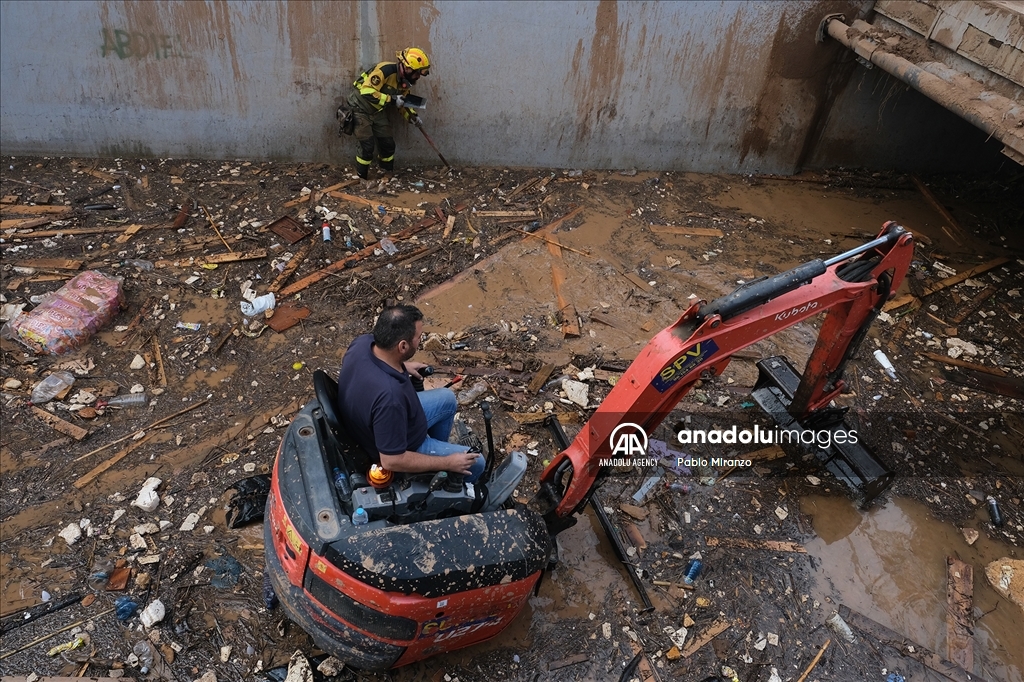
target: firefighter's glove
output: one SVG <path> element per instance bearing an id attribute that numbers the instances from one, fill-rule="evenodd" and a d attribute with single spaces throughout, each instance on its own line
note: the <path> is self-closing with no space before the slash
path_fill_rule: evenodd
<path id="1" fill-rule="evenodd" d="M 394 105 L 400 108 L 405 106 L 405 98 L 400 95 L 395 95 L 393 98 Z"/>
<path id="2" fill-rule="evenodd" d="M 404 117 L 407 122 L 419 127 L 421 123 L 415 110 L 408 108 L 404 108 L 402 111 Z"/>

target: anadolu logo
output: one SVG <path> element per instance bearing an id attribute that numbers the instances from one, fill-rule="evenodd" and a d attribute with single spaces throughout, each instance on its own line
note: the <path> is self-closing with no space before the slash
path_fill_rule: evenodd
<path id="1" fill-rule="evenodd" d="M 648 436 L 642 427 L 634 423 L 622 423 L 613 430 L 608 440 L 612 451 L 612 456 L 635 457 L 645 457 L 648 446 Z"/>

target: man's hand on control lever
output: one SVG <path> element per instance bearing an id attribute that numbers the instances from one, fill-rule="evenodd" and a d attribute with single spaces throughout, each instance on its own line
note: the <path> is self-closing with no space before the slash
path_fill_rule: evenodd
<path id="1" fill-rule="evenodd" d="M 420 370 L 429 366 L 425 363 L 410 361 L 406 361 L 404 365 L 407 371 L 412 375 L 421 379 L 424 377 L 421 375 Z"/>
<path id="2" fill-rule="evenodd" d="M 472 452 L 466 452 L 464 453 L 456 453 L 445 457 L 445 463 L 444 470 L 465 475 L 470 475 L 472 466 L 480 455 Z"/>

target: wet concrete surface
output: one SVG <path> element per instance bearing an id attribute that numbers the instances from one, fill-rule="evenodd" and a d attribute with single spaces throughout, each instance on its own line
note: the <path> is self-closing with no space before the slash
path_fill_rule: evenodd
<path id="1" fill-rule="evenodd" d="M 392 183 L 341 190 L 390 206 L 456 215 L 452 231 L 430 226 L 389 257 L 382 252 L 300 293 L 312 316 L 283 333 L 238 334 L 240 284 L 251 279 L 260 291 L 277 275 L 270 262 L 311 242 L 287 246 L 265 226 L 279 215 L 308 208 L 282 204 L 346 179 L 342 169 L 313 165 L 5 158 L 1 192 L 23 204 L 45 190 L 75 195 L 105 181 L 90 170 L 115 176 L 127 189 L 106 197 L 120 207 L 112 215 L 74 210 L 67 228 L 111 226 L 110 234 L 37 238 L 5 232 L 3 284 L 7 302 L 22 302 L 62 284 L 13 271 L 20 260 L 76 258 L 123 278 L 128 307 L 85 347 L 65 357 L 34 357 L 5 339 L 3 377 L 24 383 L 4 391 L 0 510 L 0 609 L 5 627 L 49 595 L 95 594 L 89 606 L 74 605 L 3 635 L 0 674 L 139 672 L 127 662 L 134 643 L 148 635 L 167 660 L 170 679 L 191 680 L 212 669 L 220 680 L 259 678 L 259 671 L 286 664 L 293 651 L 316 652 L 306 635 L 262 604 L 262 533 L 225 527 L 225 490 L 238 479 L 268 470 L 290 414 L 312 396 L 311 370 L 336 371 L 349 340 L 367 330 L 384 301 L 418 301 L 428 329 L 467 345 L 422 352 L 418 358 L 441 367 L 491 369 L 496 442 L 529 451 L 530 471 L 515 497 L 527 501 L 556 446 L 540 425 L 520 426 L 509 416 L 536 407 L 577 415 L 570 437 L 591 413 L 565 403 L 555 386 L 534 397 L 521 390 L 543 363 L 555 363 L 554 377 L 592 366 L 624 369 L 656 332 L 676 320 L 692 294 L 710 300 L 751 279 L 857 246 L 892 218 L 922 236 L 915 265 L 900 294 L 915 293 L 946 276 L 934 263 L 960 271 L 1003 255 L 1009 263 L 929 297 L 918 311 L 878 322 L 848 371 L 852 391 L 840 399 L 898 476 L 894 487 L 872 510 L 858 510 L 848 491 L 799 453 L 728 473 L 706 467 L 685 476 L 670 473 L 641 504 L 648 517 L 638 521 L 622 511 L 648 471 L 617 470 L 600 491 L 616 525 L 633 524 L 648 546 L 634 555 L 656 610 L 641 614 L 640 601 L 591 512 L 559 537 L 560 561 L 511 627 L 492 641 L 394 671 L 393 680 L 616 680 L 638 645 L 660 679 L 701 680 L 729 664 L 744 682 L 799 678 L 827 638 L 833 641 L 808 679 L 883 680 L 883 668 L 917 681 L 936 678 L 918 663 L 874 642 L 840 643 L 824 621 L 841 603 L 945 656 L 945 556 L 954 554 L 975 566 L 975 673 L 989 680 L 1022 680 L 1022 613 L 983 580 L 986 562 L 1019 555 L 1024 534 L 1021 400 L 955 384 L 916 351 L 945 353 L 925 336 L 964 338 L 981 349 L 971 360 L 1022 379 L 1020 177 L 928 179 L 971 234 L 960 245 L 942 230 L 943 219 L 904 176 L 842 172 L 791 179 L 658 173 L 556 173 L 541 191 L 523 191 L 507 204 L 503 197 L 548 171 L 468 169 L 447 177 L 430 168 L 402 172 Z M 56 414 L 93 432 L 78 443 L 35 420 L 25 401 L 32 384 L 61 362 L 93 360 L 74 388 L 144 384 L 151 404 L 86 420 L 56 400 Z M 706 427 L 765 423 L 745 402 L 757 374 L 750 358 L 735 358 L 724 374 L 689 394 L 654 437 L 671 440 L 669 425 L 687 416 Z M 313 242 L 292 282 L 343 256 L 346 233 L 359 248 L 367 231 L 379 237 L 418 221 L 394 211 L 388 225 L 369 207 L 326 196 L 317 203 L 353 218 L 354 231 L 337 218 L 333 243 Z M 182 229 L 143 230 L 121 245 L 112 239 L 129 223 L 166 224 L 193 198 L 208 208 L 234 250 L 269 248 L 268 258 L 204 269 L 188 258 L 226 251 L 197 207 Z M 580 206 L 583 211 L 553 234 L 564 247 L 558 260 L 541 240 L 510 232 L 512 225 L 471 211 L 532 210 L 544 225 Z M 165 622 L 145 633 L 102 613 L 126 592 L 144 605 L 157 596 L 170 608 Z M 210 402 L 171 421 L 80 491 L 72 482 L 134 441 L 88 453 L 205 399 Z M 802 367 L 818 334 L 814 322 L 793 327 L 747 349 L 763 356 L 782 353 Z M 96 558 L 126 559 L 135 572 L 125 592 L 92 592 L 86 581 Z M 688 625 L 687 643 L 724 618 L 730 627 L 688 657 L 674 659 L 666 629 Z M 552 262 L 565 269 L 563 292 L 582 322 L 579 338 L 562 338 L 552 280 Z M 218 589 L 192 561 L 231 556 L 243 566 L 238 583 Z M 74 638 L 74 628 L 25 649 L 32 641 L 79 621 L 91 640 L 86 648 L 46 658 L 46 649 Z M 130 505 L 145 478 L 162 477 L 164 504 L 150 515 Z M 795 542 L 807 552 L 714 546 L 708 537 Z M 155 368 L 128 369 L 136 353 L 151 356 L 154 337 L 160 345 L 168 386 L 161 387 Z M 699 551 L 706 566 L 693 591 L 679 588 L 687 561 Z M 55 533 L 86 517 L 95 531 L 71 547 Z M 990 524 L 978 493 L 997 495 L 1007 520 L 1001 529 Z M 896 362 L 900 383 L 890 382 L 870 356 L 877 346 Z M 959 325 L 949 321 L 987 286 L 997 291 Z M 719 229 L 723 236 L 689 236 L 656 231 L 651 225 Z M 162 520 L 169 525 L 132 548 L 133 527 Z M 430 292 L 475 263 L 480 268 L 438 295 Z M 607 380 L 593 379 L 591 406 L 610 390 Z M 189 513 L 203 511 L 194 531 L 178 530 Z M 426 246 L 437 250 L 409 264 L 401 260 Z M 148 272 L 127 263 L 137 258 L 160 264 Z M 725 454 L 707 447 L 685 453 L 704 457 Z M 967 546 L 962 529 L 979 531 L 978 542 Z M 479 410 L 465 417 L 482 436 Z M 340 679 L 388 679 L 346 671 Z M 178 328 L 177 322 L 200 323 L 199 332 Z M 139 564 L 139 558 L 158 554 L 158 564 Z M 192 252 L 186 239 L 209 240 Z M 664 484 L 689 485 L 686 495 Z"/>

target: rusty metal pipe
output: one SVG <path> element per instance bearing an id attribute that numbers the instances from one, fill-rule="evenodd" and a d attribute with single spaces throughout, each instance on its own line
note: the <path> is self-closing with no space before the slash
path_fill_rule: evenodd
<path id="1" fill-rule="evenodd" d="M 965 75 L 959 75 L 955 84 L 906 59 L 886 50 L 884 45 L 875 42 L 865 32 L 873 26 L 859 21 L 850 26 L 837 17 L 831 16 L 824 19 L 827 34 L 868 62 L 880 68 L 987 133 L 1004 144 L 1003 153 L 1024 165 L 1024 108 L 1014 101 L 988 90 L 981 84 Z"/>

